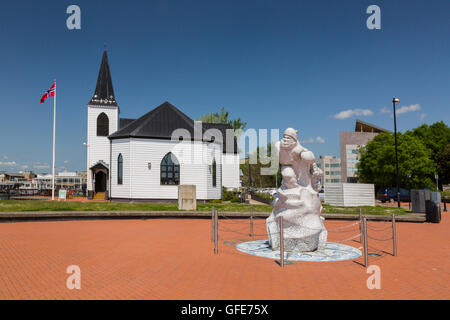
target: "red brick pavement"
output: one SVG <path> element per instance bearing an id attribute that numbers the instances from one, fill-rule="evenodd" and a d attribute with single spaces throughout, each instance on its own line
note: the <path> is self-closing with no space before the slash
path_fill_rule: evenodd
<path id="1" fill-rule="evenodd" d="M 369 290 L 365 284 L 369 275 L 361 264 L 363 258 L 347 262 L 297 262 L 282 268 L 272 260 L 238 252 L 234 246 L 223 244 L 224 240 L 237 242 L 248 240 L 248 220 L 220 220 L 221 229 L 231 229 L 241 233 L 221 231 L 219 254 L 214 256 L 210 230 L 211 224 L 209 220 L 191 219 L 106 220 L 0 223 L 0 299 L 7 299 L 450 299 L 450 249 L 449 245 L 450 223 L 449 213 L 444 213 L 442 224 L 416 223 L 397 223 L 398 258 L 387 254 L 381 258 L 371 258 L 370 263 L 381 267 L 381 290 Z M 81 290 L 70 290 L 66 288 L 66 268 L 70 265 L 78 265 L 81 269 Z M 354 226 L 342 232 L 330 232 L 330 241 L 336 241 L 350 237 L 358 233 L 358 227 Z M 327 229 L 348 225 L 349 221 L 326 221 Z M 264 220 L 255 220 L 255 233 L 264 233 Z M 371 222 L 373 226 L 379 228 L 390 227 L 387 222 Z M 371 232 L 372 237 L 382 237 L 389 230 L 377 233 Z M 377 244 L 372 239 L 370 245 L 381 249 L 385 244 Z M 347 244 L 357 247 L 362 246 L 356 241 L 348 241 Z M 387 253 L 392 251 L 388 242 Z"/>

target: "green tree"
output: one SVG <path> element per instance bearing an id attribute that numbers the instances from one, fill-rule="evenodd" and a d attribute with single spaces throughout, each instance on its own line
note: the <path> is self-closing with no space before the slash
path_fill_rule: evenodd
<path id="1" fill-rule="evenodd" d="M 360 162 L 357 164 L 360 181 L 367 183 L 374 183 L 377 189 L 381 187 L 396 186 L 395 146 L 394 135 L 389 133 L 382 133 L 378 135 L 364 147 L 360 148 Z M 410 132 L 406 132 L 405 134 L 397 133 L 398 145 L 398 154 L 400 187 L 408 188 L 409 187 L 414 188 L 433 187 L 433 178 L 436 167 L 435 163 L 430 157 L 430 152 L 424 145 L 419 138 Z M 408 180 L 408 175 L 412 176 Z"/>
<path id="2" fill-rule="evenodd" d="M 438 170 L 439 174 L 439 178 L 440 184 L 449 184 L 450 182 L 450 143 L 448 143 L 440 153 L 439 153 L 437 161 Z"/>
<path id="3" fill-rule="evenodd" d="M 273 155 L 277 157 L 272 159 L 272 143 L 268 143 L 267 147 L 261 146 L 259 147 L 251 154 L 256 155 L 257 163 L 255 164 L 250 164 L 251 168 L 249 168 L 249 164 L 247 163 L 240 166 L 244 176 L 242 180 L 244 186 L 250 186 L 249 172 L 251 169 L 252 185 L 253 187 L 274 188 L 278 185 L 278 188 L 281 184 L 281 169 L 279 165 L 277 155 Z M 276 166 L 276 171 L 272 174 L 261 174 L 261 168 L 270 168 L 274 161 Z"/>
<path id="4" fill-rule="evenodd" d="M 211 112 L 200 117 L 200 120 L 204 122 L 211 123 L 215 123 L 230 124 L 233 128 L 235 130 L 241 129 L 244 130 L 247 124 L 247 123 L 241 120 L 241 118 L 234 119 L 230 119 L 229 116 L 229 112 L 224 109 L 224 107 L 222 107 L 220 111 L 220 113 L 215 113 Z"/>
<path id="5" fill-rule="evenodd" d="M 450 183 L 450 180 L 448 176 L 448 165 L 445 165 L 445 160 L 441 160 L 441 155 L 446 147 L 450 142 L 450 128 L 442 121 L 435 123 L 431 125 L 424 124 L 421 126 L 412 130 L 412 134 L 421 140 L 421 141 L 426 147 L 430 152 L 430 156 L 432 160 L 436 163 L 436 172 L 439 176 L 440 185 Z"/>

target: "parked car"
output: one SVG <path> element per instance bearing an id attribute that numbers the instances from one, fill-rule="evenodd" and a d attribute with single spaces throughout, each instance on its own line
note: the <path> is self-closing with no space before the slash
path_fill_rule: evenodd
<path id="1" fill-rule="evenodd" d="M 395 188 L 386 188 L 384 189 L 380 189 L 377 193 L 377 200 L 379 200 L 383 203 L 392 201 L 391 200 L 391 198 L 394 202 L 397 201 L 397 189 Z M 401 188 L 400 189 L 400 201 L 403 202 L 409 202 L 410 200 L 410 195 L 409 190 Z"/>

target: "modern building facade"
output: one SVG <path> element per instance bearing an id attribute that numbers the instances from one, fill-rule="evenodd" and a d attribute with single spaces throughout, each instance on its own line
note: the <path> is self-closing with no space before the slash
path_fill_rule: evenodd
<path id="1" fill-rule="evenodd" d="M 0 173 L 0 190 L 12 190 L 16 189 L 20 191 L 34 191 L 31 193 L 45 193 L 45 191 L 51 191 L 52 187 L 52 174 L 35 174 L 31 172 L 21 173 Z M 78 191 L 79 192 L 85 191 L 86 187 L 86 172 L 66 172 L 59 172 L 55 178 L 55 189 L 57 190 L 61 189 Z"/>
<path id="2" fill-rule="evenodd" d="M 365 122 L 357 119 L 354 132 L 340 132 L 340 143 L 341 165 L 341 179 L 343 183 L 358 183 L 357 164 L 359 161 L 359 148 L 366 145 L 370 141 L 377 135 L 382 132 L 391 132 L 387 130 Z"/>
<path id="3" fill-rule="evenodd" d="M 36 177 L 36 174 L 32 172 L 9 173 L 5 172 L 0 172 L 0 190 L 6 190 L 17 189 L 19 188 Z"/>
<path id="4" fill-rule="evenodd" d="M 330 183 L 341 183 L 341 163 L 340 159 L 334 156 L 324 155 L 326 156 L 320 156 L 317 161 L 317 165 L 323 172 L 323 176 L 321 179 L 321 183 L 322 185 Z"/>

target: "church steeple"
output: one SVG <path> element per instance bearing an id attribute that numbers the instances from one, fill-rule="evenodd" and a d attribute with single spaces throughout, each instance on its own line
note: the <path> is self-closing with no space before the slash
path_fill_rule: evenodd
<path id="1" fill-rule="evenodd" d="M 95 92 L 92 98 L 89 103 L 91 105 L 106 106 L 118 106 L 115 98 L 109 65 L 108 60 L 107 53 L 106 49 L 103 54 L 102 60 L 98 76 Z"/>

